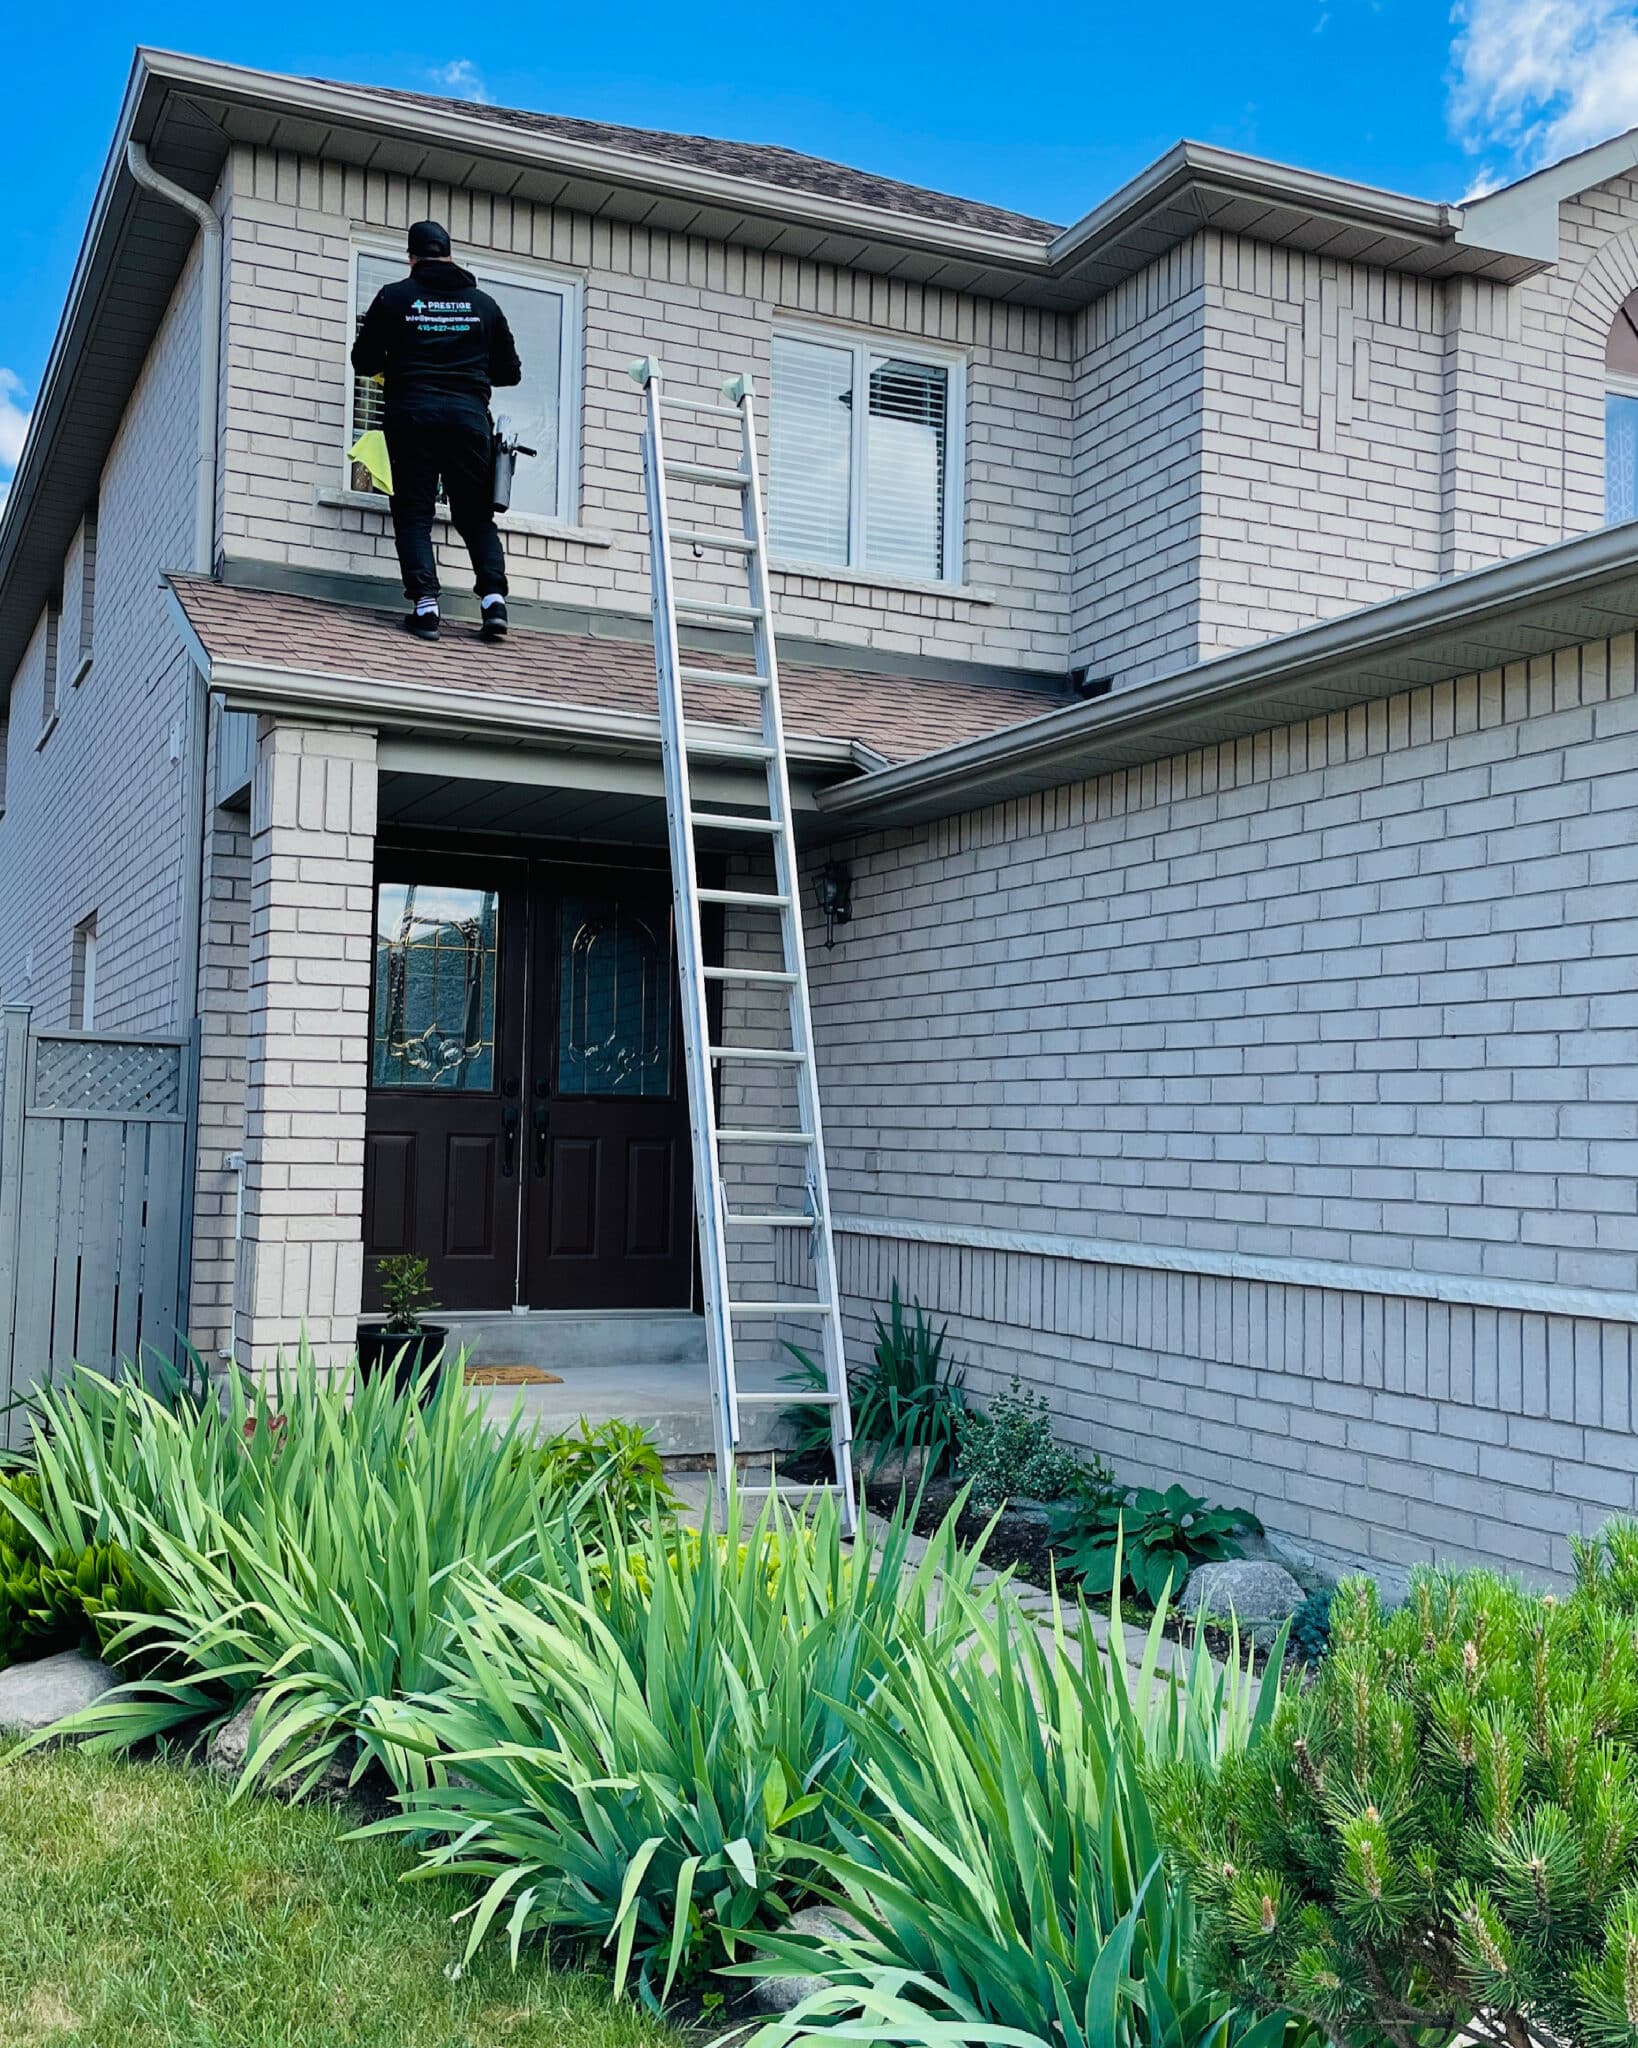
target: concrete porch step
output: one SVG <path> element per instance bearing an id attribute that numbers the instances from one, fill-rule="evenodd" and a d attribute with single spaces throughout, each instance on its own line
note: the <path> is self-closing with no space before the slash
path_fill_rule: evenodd
<path id="1" fill-rule="evenodd" d="M 448 1313 L 437 1318 L 449 1329 L 451 1349 L 467 1351 L 469 1363 L 484 1366 L 531 1365 L 555 1372 L 641 1361 L 645 1365 L 697 1365 L 703 1370 L 707 1354 L 703 1318 L 685 1312 L 663 1311 L 509 1312 Z"/>

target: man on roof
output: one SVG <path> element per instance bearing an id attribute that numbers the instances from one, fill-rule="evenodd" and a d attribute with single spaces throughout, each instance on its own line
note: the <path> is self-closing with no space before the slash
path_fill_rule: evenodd
<path id="1" fill-rule="evenodd" d="M 512 334 L 501 308 L 468 271 L 452 262 L 450 235 L 440 223 L 424 220 L 408 230 L 409 275 L 380 289 L 364 318 L 350 356 L 355 373 L 384 379 L 384 433 L 392 475 L 391 513 L 404 588 L 412 607 L 404 623 L 419 639 L 437 640 L 439 628 L 439 581 L 431 534 L 439 479 L 443 480 L 450 518 L 471 556 L 485 641 L 501 640 L 507 631 L 505 558 L 493 514 L 492 425 L 488 409 L 492 388 L 518 385 L 523 374 Z"/>

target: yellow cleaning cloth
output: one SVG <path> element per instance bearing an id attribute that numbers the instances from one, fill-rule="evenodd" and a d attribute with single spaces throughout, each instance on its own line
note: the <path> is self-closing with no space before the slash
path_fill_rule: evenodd
<path id="1" fill-rule="evenodd" d="M 362 434 L 348 451 L 349 459 L 362 465 L 367 471 L 378 489 L 390 496 L 393 488 L 390 463 L 384 433 L 379 430 L 370 430 Z"/>

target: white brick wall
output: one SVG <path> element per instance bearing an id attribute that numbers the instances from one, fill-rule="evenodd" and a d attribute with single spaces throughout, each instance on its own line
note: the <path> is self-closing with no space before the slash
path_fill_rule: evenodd
<path id="1" fill-rule="evenodd" d="M 1638 1293 L 1638 1033 L 1633 1010 L 1637 697 L 1631 636 L 940 823 L 831 849 L 853 864 L 855 919 L 833 953 L 809 946 L 835 1204 L 845 1214 Z M 1106 1328 L 1014 1317 L 1010 1299 L 961 1313 L 991 1375 L 1018 1366 L 1050 1383 L 1092 1436 L 1099 1416 L 1128 1457 L 1138 1434 L 1160 1430 L 1170 1393 L 1108 1406 Z M 1303 1394 L 1242 1350 L 1222 1363 L 1233 1397 L 1287 1403 L 1286 1428 L 1260 1430 L 1251 1449 L 1202 1427 L 1189 1473 L 1229 1456 L 1216 1485 L 1255 1488 L 1279 1526 L 1292 1528 L 1310 1455 Z M 1397 1526 L 1450 1549 L 1485 1550 L 1475 1500 L 1462 1501 L 1465 1534 L 1422 1529 L 1410 1512 L 1439 1463 L 1430 1451 L 1401 1489 Z M 1152 1342 L 1125 1336 L 1122 1369 L 1176 1378 L 1190 1368 L 1174 1336 Z M 1574 1482 L 1555 1466 L 1566 1523 L 1577 1500 L 1608 1501 L 1608 1479 Z M 1316 1333 L 1310 1376 L 1332 1376 L 1333 1356 Z M 1042 1260 L 1024 1260 L 1026 1289 L 1048 1287 Z M 929 1306 L 955 1312 L 950 1271 Z M 1394 1338 L 1373 1369 L 1391 1374 L 1404 1340 Z M 1031 1366 L 1036 1330 L 1054 1341 Z"/>
<path id="2" fill-rule="evenodd" d="M 349 237 L 356 229 L 395 232 L 428 213 L 448 221 L 460 257 L 477 252 L 569 268 L 585 278 L 586 319 L 580 535 L 508 534 L 513 589 L 528 597 L 647 610 L 648 581 L 639 456 L 640 395 L 626 371 L 639 354 L 660 353 L 675 387 L 715 389 L 721 378 L 747 366 L 766 392 L 771 325 L 777 311 L 957 345 L 968 353 L 965 583 L 977 596 L 898 588 L 848 576 L 781 575 L 777 592 L 786 629 L 847 643 L 1062 668 L 1067 653 L 1070 324 L 1062 318 L 715 244 L 280 155 L 239 150 L 231 160 L 227 217 L 231 262 L 225 547 L 235 555 L 387 577 L 397 573 L 385 513 L 323 507 L 317 497 L 340 486 L 347 387 Z M 440 558 L 453 586 L 467 588 L 470 573 L 458 544 Z"/>
<path id="3" fill-rule="evenodd" d="M 54 728 L 44 743 L 45 635 L 38 631 L 14 681 L 8 726 L 4 814 L 0 818 L 0 987 L 7 1000 L 30 1004 L 37 1028 L 68 1025 L 74 925 L 94 912 L 98 920 L 97 1024 L 112 1031 L 187 1027 L 193 1007 L 182 989 L 181 934 L 190 778 L 199 772 L 184 746 L 191 672 L 157 584 L 161 569 L 187 565 L 192 539 L 197 366 L 197 258 L 174 293 L 104 467 L 101 483 L 90 670 L 77 687 L 62 673 Z M 182 742 L 182 759 L 172 760 L 172 724 Z"/>

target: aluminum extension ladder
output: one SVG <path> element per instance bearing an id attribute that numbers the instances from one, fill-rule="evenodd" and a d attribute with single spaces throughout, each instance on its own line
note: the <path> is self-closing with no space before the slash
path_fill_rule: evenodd
<path id="1" fill-rule="evenodd" d="M 643 461 L 649 525 L 653 621 L 703 1291 L 719 1480 L 725 1488 L 741 1440 L 741 1410 L 750 1405 L 823 1405 L 828 1409 L 835 1478 L 828 1490 L 838 1493 L 846 1531 L 852 1533 L 855 1513 L 850 1414 L 799 898 L 799 882 L 778 677 L 751 381 L 742 375 L 723 384 L 724 403 L 666 396 L 659 361 L 647 357 L 630 370 L 644 393 Z M 825 1375 L 823 1394 L 741 1390 L 736 1375 L 735 1324 L 778 1317 L 816 1325 Z M 816 1292 L 806 1299 L 735 1300 L 730 1295 L 729 1241 L 795 1227 L 809 1230 Z M 787 999 L 789 1043 L 780 1048 L 711 1042 L 706 987 L 713 982 L 781 992 Z M 718 1122 L 715 1070 L 734 1066 L 782 1068 L 793 1075 L 797 1124 L 773 1129 Z M 782 958 L 780 968 L 705 965 L 701 919 L 704 904 L 777 919 Z M 720 1169 L 725 1146 L 738 1158 L 804 1156 L 804 1208 L 731 1208 Z M 696 835 L 703 829 L 727 834 L 773 853 L 774 891 L 700 887 Z M 760 712 L 759 735 L 689 734 L 683 688 L 691 684 L 754 689 Z M 765 769 L 765 806 L 729 812 L 694 808 L 692 766 L 700 761 L 757 763 Z M 736 422 L 740 444 L 738 465 L 666 459 L 665 419 L 673 415 L 704 422 Z M 744 567 L 748 603 L 677 595 L 672 550 L 677 547 Z M 727 495 L 740 512 L 739 528 L 672 529 L 666 491 L 672 478 Z M 748 671 L 683 660 L 679 652 L 678 621 L 747 635 L 754 666 Z"/>

